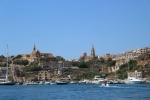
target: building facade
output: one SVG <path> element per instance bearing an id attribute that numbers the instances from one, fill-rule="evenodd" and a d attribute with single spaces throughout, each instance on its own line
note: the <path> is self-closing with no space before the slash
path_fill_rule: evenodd
<path id="1" fill-rule="evenodd" d="M 87 61 L 95 59 L 95 52 L 94 45 L 92 45 L 91 54 L 90 56 L 87 56 L 86 50 L 81 57 L 80 56 L 79 61 L 82 61 L 87 62 Z"/>

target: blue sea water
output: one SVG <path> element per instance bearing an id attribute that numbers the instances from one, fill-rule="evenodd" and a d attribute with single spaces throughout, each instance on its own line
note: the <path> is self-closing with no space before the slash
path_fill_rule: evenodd
<path id="1" fill-rule="evenodd" d="M 85 85 L 73 84 L 69 84 L 67 85 L 36 85 L 30 86 L 32 85 L 26 85 L 6 86 L 0 86 L 0 100 L 150 100 L 150 84 L 128 84 L 130 85 L 124 84 L 115 84 L 117 85 L 112 84 L 108 87 L 102 87 L 98 85 Z"/>

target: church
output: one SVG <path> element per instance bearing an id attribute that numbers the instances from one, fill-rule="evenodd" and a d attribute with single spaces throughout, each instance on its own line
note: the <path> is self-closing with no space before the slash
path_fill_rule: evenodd
<path id="1" fill-rule="evenodd" d="M 86 50 L 81 57 L 80 56 L 79 61 L 82 61 L 87 62 L 87 61 L 95 59 L 95 52 L 94 45 L 92 45 L 91 54 L 90 56 L 87 56 Z"/>
<path id="2" fill-rule="evenodd" d="M 49 53 L 40 53 L 40 51 L 36 49 L 36 48 L 35 44 L 34 44 L 32 52 L 30 54 L 26 54 L 22 55 L 22 59 L 24 60 L 28 60 L 29 62 L 40 61 L 40 58 L 46 55 L 50 57 L 53 57 L 53 54 Z"/>

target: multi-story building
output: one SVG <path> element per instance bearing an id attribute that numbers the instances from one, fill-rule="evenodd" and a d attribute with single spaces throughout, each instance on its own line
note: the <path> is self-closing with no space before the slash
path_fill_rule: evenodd
<path id="1" fill-rule="evenodd" d="M 54 71 L 40 71 L 38 74 L 38 80 L 43 81 L 48 81 L 52 79 L 53 77 L 58 75 L 58 71 L 56 70 L 52 70 Z"/>
<path id="2" fill-rule="evenodd" d="M 122 54 L 117 54 L 115 60 L 129 59 L 137 59 L 138 55 L 139 57 L 140 55 L 146 53 L 144 52 L 150 51 L 150 47 L 144 47 L 146 48 L 142 48 L 133 50 L 126 52 L 120 53 Z"/>
<path id="3" fill-rule="evenodd" d="M 115 55 L 113 54 L 107 53 L 109 54 L 104 54 L 103 56 L 99 56 L 98 59 L 102 58 L 101 57 L 105 59 L 106 60 L 108 60 L 108 58 L 114 59 L 115 57 Z"/>
<path id="4" fill-rule="evenodd" d="M 116 60 L 116 64 L 115 67 L 110 68 L 112 67 L 108 68 L 107 67 L 103 68 L 104 73 L 105 72 L 109 72 L 107 73 L 114 72 L 116 70 L 118 70 L 119 66 L 126 63 L 130 60 L 132 59 L 133 60 L 138 58 L 138 56 L 141 56 L 139 55 L 146 53 L 144 52 L 150 51 L 150 47 L 144 47 L 146 48 L 135 49 L 130 51 L 124 52 L 120 54 L 115 55 L 113 60 Z M 106 55 L 105 55 L 102 57 L 106 59 L 111 56 L 108 54 Z M 132 76 L 139 75 L 139 73 L 135 72 L 133 73 L 135 74 L 131 73 Z"/>
<path id="5" fill-rule="evenodd" d="M 142 78 L 142 72 L 137 72 L 137 70 L 134 71 L 136 72 L 130 72 L 128 73 L 128 77 L 133 77 L 138 78 Z"/>

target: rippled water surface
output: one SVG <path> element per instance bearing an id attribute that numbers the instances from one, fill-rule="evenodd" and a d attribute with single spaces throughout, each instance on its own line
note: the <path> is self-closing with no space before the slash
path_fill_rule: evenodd
<path id="1" fill-rule="evenodd" d="M 26 86 L 22 85 L 10 86 L 0 86 L 0 100 L 150 100 L 150 84 L 139 84 L 131 85 L 123 84 L 113 85 L 113 84 L 108 87 L 102 87 L 98 85 L 83 85 L 75 84 L 71 85 L 42 85 Z"/>

